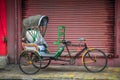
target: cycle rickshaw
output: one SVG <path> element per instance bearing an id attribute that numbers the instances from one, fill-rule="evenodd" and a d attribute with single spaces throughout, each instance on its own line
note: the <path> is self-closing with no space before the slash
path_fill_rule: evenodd
<path id="1" fill-rule="evenodd" d="M 58 45 L 58 49 L 56 53 L 52 54 L 48 51 L 47 44 L 44 39 L 45 34 L 47 29 L 48 20 L 49 20 L 48 16 L 37 15 L 35 16 L 31 16 L 23 20 L 23 32 L 21 32 L 29 37 L 27 38 L 34 40 L 32 41 L 37 41 L 40 39 L 34 39 L 38 36 L 42 36 L 42 42 L 39 42 L 36 49 L 36 47 L 36 43 L 31 43 L 28 40 L 26 44 L 30 44 L 29 46 L 25 45 L 22 47 L 24 47 L 22 52 L 21 53 L 19 57 L 19 66 L 20 70 L 26 74 L 33 74 L 37 73 L 40 69 L 44 69 L 48 67 L 52 60 L 59 61 L 63 61 L 67 62 L 72 65 L 75 64 L 75 60 L 81 57 L 82 61 L 82 63 L 88 71 L 93 72 L 99 72 L 104 70 L 107 65 L 107 58 L 106 54 L 102 51 L 98 49 L 90 48 L 87 47 L 86 40 L 84 38 L 80 38 L 78 39 L 80 43 L 78 44 L 72 44 L 71 41 L 67 41 L 65 38 L 65 27 L 63 26 L 59 26 L 58 29 L 58 38 L 57 42 L 54 42 L 54 44 Z M 83 49 L 78 49 L 75 56 L 72 56 L 70 51 L 68 47 L 69 46 L 77 46 L 79 48 L 83 47 L 81 48 Z M 65 48 L 66 48 L 68 55 L 69 59 L 67 60 L 65 60 L 61 58 L 60 57 L 63 52 Z M 31 44 L 34 45 L 35 45 L 35 46 L 31 46 Z M 26 34 L 29 33 L 29 35 Z M 25 42 L 27 41 L 22 41 Z M 37 29 L 36 27 L 37 25 Z"/>

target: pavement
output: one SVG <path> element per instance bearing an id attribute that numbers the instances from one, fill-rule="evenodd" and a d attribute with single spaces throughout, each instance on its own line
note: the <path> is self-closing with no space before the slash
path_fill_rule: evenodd
<path id="1" fill-rule="evenodd" d="M 14 80 L 102 80 L 100 79 L 105 80 L 120 80 L 120 67 L 107 67 L 104 71 L 97 73 L 92 73 L 87 71 L 84 67 L 85 66 L 79 66 L 63 65 L 51 65 L 47 68 L 43 70 L 41 70 L 37 73 L 33 75 L 27 75 L 20 71 L 19 67 L 17 66 L 19 65 L 12 64 L 8 65 L 5 69 L 0 69 L 0 80 L 8 80 L 8 79 L 12 80 L 16 79 Z"/>

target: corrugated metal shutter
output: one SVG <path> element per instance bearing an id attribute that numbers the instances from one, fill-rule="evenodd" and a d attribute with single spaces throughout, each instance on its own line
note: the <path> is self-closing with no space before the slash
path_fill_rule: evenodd
<path id="1" fill-rule="evenodd" d="M 49 47 L 51 51 L 55 51 L 57 49 L 55 45 L 54 45 L 51 43 L 57 41 L 57 27 L 61 25 L 67 26 L 66 27 L 66 38 L 67 40 L 71 40 L 73 43 L 77 43 L 78 41 L 76 40 L 80 37 L 82 37 L 86 38 L 87 42 L 89 47 L 93 47 L 101 49 L 107 53 L 113 53 L 114 41 L 114 36 L 113 38 L 114 32 L 113 28 L 114 26 L 114 0 L 23 0 L 22 8 L 23 10 L 22 12 L 23 18 L 33 15 L 41 14 L 42 15 L 46 15 L 48 16 L 50 20 L 49 21 L 47 32 L 45 36 L 45 38 L 49 45 Z"/>

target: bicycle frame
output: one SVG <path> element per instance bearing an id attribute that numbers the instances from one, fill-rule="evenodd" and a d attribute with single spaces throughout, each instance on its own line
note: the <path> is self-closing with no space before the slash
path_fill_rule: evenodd
<path id="1" fill-rule="evenodd" d="M 78 52 L 77 53 L 75 56 L 71 56 L 67 43 L 68 42 L 63 42 L 63 46 L 64 44 L 67 50 L 68 54 L 68 55 L 70 59 L 68 60 L 64 60 L 59 58 L 57 59 L 56 60 L 68 62 L 70 62 L 72 59 L 75 60 L 80 57 L 81 53 L 82 55 L 82 65 L 83 63 L 83 58 L 86 53 L 90 50 L 93 50 L 95 48 L 88 48 L 86 43 L 83 45 L 82 45 L 84 48 Z M 79 44 L 79 46 L 80 46 L 80 45 Z M 59 57 L 60 57 L 60 56 L 59 55 Z"/>

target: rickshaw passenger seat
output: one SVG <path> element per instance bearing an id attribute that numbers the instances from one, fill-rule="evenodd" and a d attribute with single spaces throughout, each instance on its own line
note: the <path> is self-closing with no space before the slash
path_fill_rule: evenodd
<path id="1" fill-rule="evenodd" d="M 54 56 L 56 55 L 51 53 L 50 54 L 40 55 L 43 57 L 52 58 L 56 58 Z"/>

